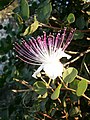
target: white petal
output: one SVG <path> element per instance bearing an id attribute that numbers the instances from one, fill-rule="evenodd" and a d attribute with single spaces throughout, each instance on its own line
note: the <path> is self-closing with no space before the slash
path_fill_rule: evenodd
<path id="1" fill-rule="evenodd" d="M 67 54 L 63 51 L 61 51 L 60 56 L 60 58 L 65 57 L 68 59 L 72 58 L 71 57 L 71 56 Z"/>
<path id="2" fill-rule="evenodd" d="M 44 68 L 43 68 L 46 74 L 52 79 L 54 79 L 59 76 L 62 76 L 63 68 L 63 64 L 62 64 L 59 62 L 52 62 L 54 63 L 50 63 L 44 64 Z"/>
<path id="3" fill-rule="evenodd" d="M 62 50 L 60 47 L 56 52 L 55 55 L 58 59 L 62 59 L 60 58 L 65 57 L 68 59 L 72 58 L 71 57 L 71 56 L 67 54 L 63 51 Z"/>
<path id="4" fill-rule="evenodd" d="M 43 68 L 43 64 L 41 64 L 41 66 L 36 70 L 32 76 L 33 77 L 37 79 L 37 76 Z"/>

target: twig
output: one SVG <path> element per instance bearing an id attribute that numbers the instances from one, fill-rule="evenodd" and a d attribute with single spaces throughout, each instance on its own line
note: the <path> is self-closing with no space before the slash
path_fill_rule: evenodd
<path id="1" fill-rule="evenodd" d="M 13 89 L 12 91 L 16 93 L 19 92 L 26 92 L 30 90 L 30 89 L 21 90 L 17 90 Z"/>
<path id="2" fill-rule="evenodd" d="M 51 80 L 50 78 L 48 83 L 44 80 L 42 76 L 41 77 L 42 81 L 46 83 L 47 88 L 50 88 L 52 91 L 53 93 L 54 91 L 50 85 Z M 61 104 L 61 101 L 58 97 L 57 99 L 60 104 Z"/>
<path id="3" fill-rule="evenodd" d="M 90 101 L 90 98 L 84 94 L 82 96 Z"/>
<path id="4" fill-rule="evenodd" d="M 49 78 L 48 84 L 49 86 L 51 82 L 51 78 Z"/>
<path id="5" fill-rule="evenodd" d="M 84 61 L 84 65 L 86 70 L 88 74 L 89 76 L 90 74 L 90 72 L 85 62 Z"/>
<path id="6" fill-rule="evenodd" d="M 42 115 L 52 120 L 56 120 L 54 119 L 50 116 L 46 114 L 41 112 L 37 112 L 37 113 Z"/>
<path id="7" fill-rule="evenodd" d="M 90 32 L 90 29 L 86 29 L 88 30 L 76 30 L 76 31 L 84 33 L 89 32 Z"/>
<path id="8" fill-rule="evenodd" d="M 44 80 L 42 76 L 40 77 L 42 80 L 46 85 L 48 88 L 48 83 Z"/>
<path id="9" fill-rule="evenodd" d="M 33 90 L 33 88 L 27 81 L 23 80 L 21 80 L 14 78 L 15 81 L 20 83 L 24 85 L 30 89 Z"/>
<path id="10" fill-rule="evenodd" d="M 66 51 L 64 52 L 71 54 L 76 54 L 74 55 L 79 54 L 79 52 L 69 51 L 64 50 Z"/>
<path id="11" fill-rule="evenodd" d="M 66 89 L 76 93 L 76 90 L 73 89 L 66 86 L 66 85 L 60 76 L 59 78 Z M 82 96 L 86 98 L 86 99 L 90 101 L 90 98 L 84 94 Z"/>
<path id="12" fill-rule="evenodd" d="M 66 89 L 72 91 L 72 92 L 76 92 L 77 91 L 73 89 L 68 87 L 64 82 L 60 76 L 59 78 L 60 80 Z"/>
<path id="13" fill-rule="evenodd" d="M 30 117 L 34 118 L 36 120 L 42 120 L 34 116 L 30 115 Z"/>
<path id="14" fill-rule="evenodd" d="M 9 5 L 3 6 L 5 7 L 0 10 L 0 11 L 6 8 L 12 4 L 15 0 L 12 0 L 12 1 L 7 4 Z"/>
<path id="15" fill-rule="evenodd" d="M 39 23 L 39 25 L 45 27 L 58 30 L 63 30 L 63 28 L 56 27 L 48 25 L 43 23 Z M 88 30 L 77 30 L 75 31 L 82 32 L 90 32 L 90 29 L 86 29 Z"/>
<path id="16" fill-rule="evenodd" d="M 64 64 L 64 67 L 70 64 L 75 62 L 76 61 L 85 54 L 90 52 L 90 49 L 87 50 L 87 51 L 80 53 L 81 54 L 72 60 Z"/>
<path id="17" fill-rule="evenodd" d="M 78 75 L 75 77 L 81 80 L 85 79 L 88 83 L 89 84 L 90 84 L 90 80 L 86 80 L 88 79 L 82 77 Z"/>
<path id="18" fill-rule="evenodd" d="M 50 26 L 46 24 L 42 23 L 40 23 L 40 27 L 41 26 L 53 29 L 60 30 L 61 30 L 61 28 Z"/>

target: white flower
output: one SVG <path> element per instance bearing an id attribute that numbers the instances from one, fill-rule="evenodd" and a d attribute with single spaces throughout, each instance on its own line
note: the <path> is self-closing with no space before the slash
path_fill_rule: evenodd
<path id="1" fill-rule="evenodd" d="M 54 36 L 50 34 L 47 38 L 46 35 L 46 33 L 44 33 L 44 37 L 37 37 L 37 39 L 35 39 L 33 38 L 28 41 L 23 40 L 21 45 L 19 45 L 16 41 L 15 45 L 15 49 L 16 51 L 19 55 L 18 57 L 25 62 L 29 64 L 38 65 L 40 65 L 40 67 L 36 70 L 32 76 L 35 78 L 37 78 L 37 75 L 41 72 L 39 71 L 44 70 L 47 75 L 52 79 L 54 79 L 58 77 L 58 76 L 62 76 L 63 70 L 63 65 L 60 61 L 60 59 L 63 57 L 67 57 L 65 58 L 69 59 L 72 57 L 64 52 L 67 47 L 70 43 L 73 37 L 74 31 L 76 30 L 72 29 L 68 36 L 67 38 L 66 32 L 66 28 L 64 28 L 64 32 L 60 34 L 59 32 L 55 38 Z"/>

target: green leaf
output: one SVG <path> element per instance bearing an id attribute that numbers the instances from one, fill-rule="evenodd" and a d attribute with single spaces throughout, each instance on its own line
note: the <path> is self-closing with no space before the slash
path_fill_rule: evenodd
<path id="1" fill-rule="evenodd" d="M 16 19 L 19 24 L 23 24 L 23 20 L 21 16 L 17 13 L 15 13 L 13 14 L 15 19 Z"/>
<path id="2" fill-rule="evenodd" d="M 32 25 L 31 23 L 31 27 L 29 33 L 30 34 L 31 34 L 37 30 L 39 25 L 38 21 L 35 21 Z"/>
<path id="3" fill-rule="evenodd" d="M 41 95 L 44 95 L 47 91 L 46 84 L 42 81 L 39 81 L 35 82 L 33 86 L 35 91 L 36 92 Z"/>
<path id="4" fill-rule="evenodd" d="M 63 75 L 63 79 L 66 83 L 70 83 L 74 80 L 78 73 L 77 69 L 74 68 L 74 67 L 70 67 L 64 71 Z"/>
<path id="5" fill-rule="evenodd" d="M 68 23 L 70 23 L 70 24 L 74 22 L 75 22 L 75 17 L 73 13 L 70 13 L 67 18 Z"/>
<path id="6" fill-rule="evenodd" d="M 27 35 L 31 34 L 37 30 L 39 26 L 39 22 L 35 19 L 34 23 L 33 23 L 29 26 L 28 26 L 23 34 L 24 36 Z"/>
<path id="7" fill-rule="evenodd" d="M 75 40 L 79 39 L 83 39 L 84 35 L 84 33 L 77 31 L 74 33 L 74 35 L 73 39 Z"/>
<path id="8" fill-rule="evenodd" d="M 26 20 L 27 19 L 29 18 L 29 6 L 27 0 L 21 0 L 20 3 L 20 7 L 22 18 Z"/>
<path id="9" fill-rule="evenodd" d="M 23 36 L 28 35 L 30 30 L 31 26 L 28 26 L 25 30 L 23 34 Z"/>
<path id="10" fill-rule="evenodd" d="M 59 85 L 52 94 L 51 97 L 52 100 L 54 100 L 58 98 L 60 93 L 60 89 L 62 85 L 63 84 L 59 84 Z"/>
<path id="11" fill-rule="evenodd" d="M 77 18 L 76 22 L 76 26 L 80 29 L 83 29 L 86 25 L 86 24 L 85 20 L 83 16 L 79 16 L 81 17 Z"/>
<path id="12" fill-rule="evenodd" d="M 77 89 L 79 81 L 78 79 L 74 79 L 69 86 L 71 88 L 75 90 Z"/>
<path id="13" fill-rule="evenodd" d="M 81 80 L 78 84 L 78 87 L 76 91 L 77 96 L 79 96 L 83 95 L 87 88 L 88 84 L 86 80 L 85 79 Z"/>
<path id="14" fill-rule="evenodd" d="M 38 21 L 46 23 L 45 22 L 47 21 L 51 14 L 52 10 L 52 6 L 50 2 L 50 0 L 46 0 L 42 2 L 41 2 L 37 10 L 37 17 Z"/>
<path id="15" fill-rule="evenodd" d="M 81 9 L 85 10 L 85 9 L 89 8 L 89 4 L 84 4 L 83 8 Z"/>

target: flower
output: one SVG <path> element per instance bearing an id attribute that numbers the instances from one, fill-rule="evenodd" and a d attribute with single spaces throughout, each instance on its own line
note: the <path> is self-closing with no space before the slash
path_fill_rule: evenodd
<path id="1" fill-rule="evenodd" d="M 41 72 L 39 71 L 44 70 L 47 75 L 52 79 L 54 79 L 58 77 L 58 76 L 62 76 L 63 70 L 63 65 L 60 61 L 60 59 L 63 57 L 67 57 L 65 58 L 69 59 L 72 57 L 64 52 L 67 47 L 70 43 L 73 37 L 73 36 L 75 29 L 71 29 L 70 34 L 69 32 L 68 37 L 66 33 L 66 29 L 65 27 L 63 33 L 59 32 L 55 38 L 54 36 L 50 34 L 47 38 L 46 33 L 45 31 L 43 37 L 38 36 L 36 39 L 32 38 L 30 40 L 26 41 L 27 40 L 22 40 L 22 44 L 20 45 L 19 43 L 15 42 L 15 51 L 19 54 L 18 57 L 19 58 L 23 61 L 29 64 L 36 65 L 40 65 L 40 67 L 36 70 L 32 76 L 35 78 L 37 78 L 37 75 Z"/>

